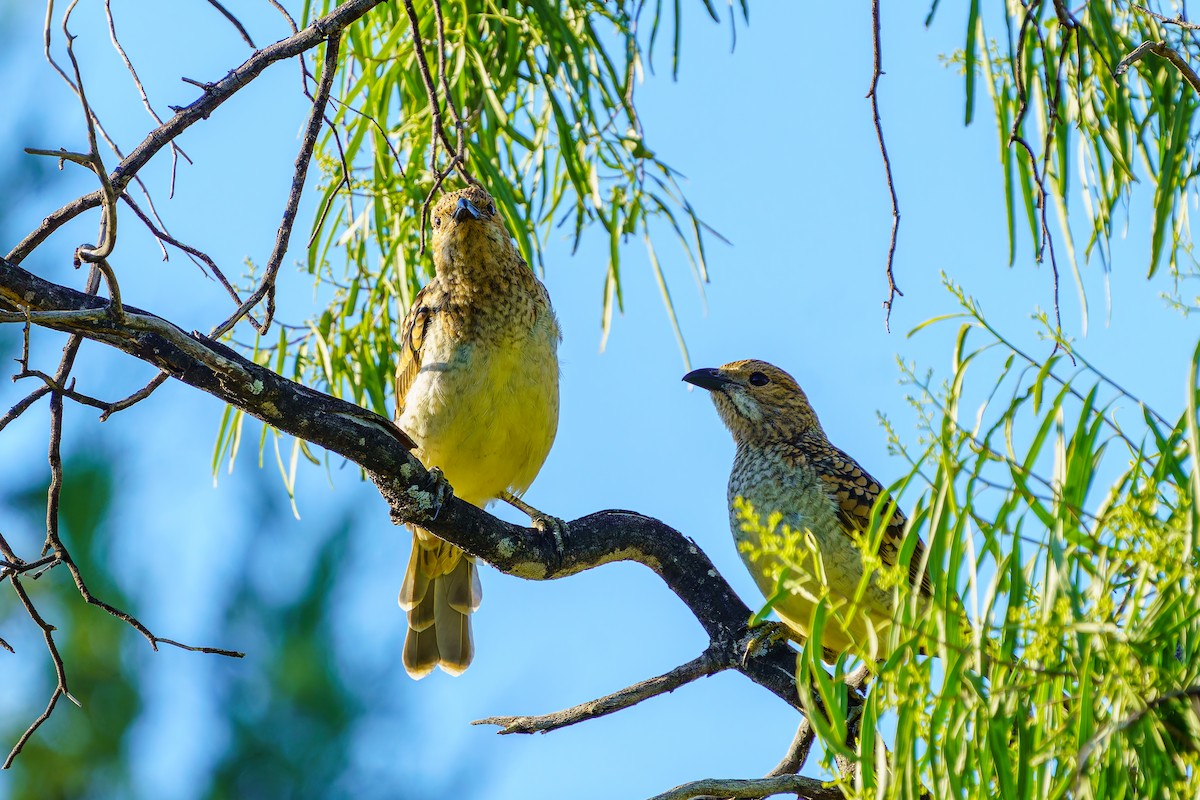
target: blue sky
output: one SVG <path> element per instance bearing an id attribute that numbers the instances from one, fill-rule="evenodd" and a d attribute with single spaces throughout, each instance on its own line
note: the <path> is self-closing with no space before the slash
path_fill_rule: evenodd
<path id="1" fill-rule="evenodd" d="M 683 187 L 704 218 L 733 243 L 709 245 L 711 283 L 702 302 L 683 258 L 665 241 L 659 246 L 694 366 L 715 366 L 741 357 L 765 358 L 791 372 L 806 390 L 830 438 L 885 483 L 900 477 L 906 465 L 889 455 L 877 411 L 916 436 L 896 357 L 948 374 L 952 324 L 906 339 L 906 331 L 929 317 L 958 310 L 940 282 L 943 271 L 980 301 L 994 323 L 1041 354 L 1030 313 L 1051 303 L 1049 267 L 1033 265 L 1027 241 L 1009 268 L 997 140 L 986 95 L 979 95 L 977 124 L 963 128 L 963 78 L 938 60 L 961 45 L 962 14 L 946 6 L 927 31 L 924 6 L 885 5 L 881 106 L 903 217 L 895 270 L 901 289 L 888 334 L 883 326 L 884 260 L 892 220 L 866 94 L 871 75 L 869 7 L 756 3 L 731 55 L 728 28 L 711 24 L 696 3 L 687 3 L 680 80 L 672 83 L 666 58 L 637 93 L 650 146 L 688 177 Z M 288 570 L 305 568 L 305 543 L 352 505 L 365 520 L 349 564 L 357 579 L 342 603 L 347 642 L 365 663 L 395 666 L 384 692 L 402 710 L 362 744 L 363 764 L 398 763 L 436 783 L 464 767 L 478 774 L 482 796 L 499 800 L 565 794 L 575 798 L 648 796 L 695 777 L 757 777 L 776 763 L 799 721 L 791 708 L 737 674 L 721 674 L 616 715 L 541 737 L 502 737 L 468 722 L 489 715 L 544 713 L 602 695 L 686 662 L 707 644 L 698 623 L 653 574 L 638 565 L 616 564 L 551 584 L 528 583 L 484 569 L 484 604 L 476 618 L 477 661 L 463 677 L 408 682 L 398 661 L 405 617 L 395 604 L 410 537 L 389 524 L 384 502 L 349 469 L 302 470 L 296 522 L 270 463 L 260 481 L 250 448 L 214 489 L 209 460 L 222 406 L 186 387 L 167 385 L 147 404 L 103 423 L 104 434 L 121 445 L 129 491 L 112 548 L 124 556 L 124 582 L 144 604 L 141 615 L 160 635 L 227 646 L 204 599 L 236 568 L 227 557 L 240 537 L 258 535 L 299 554 L 266 574 L 286 594 Z M 760 600 L 728 537 L 724 488 L 734 448 L 706 396 L 680 382 L 684 369 L 640 241 L 624 251 L 625 309 L 600 353 L 600 316 L 607 243 L 596 233 L 572 257 L 569 240 L 551 243 L 545 279 L 563 324 L 561 425 L 555 447 L 526 499 L 566 520 L 604 508 L 630 508 L 662 519 L 696 540 L 750 605 Z M 235 275 L 244 257 L 265 261 L 273 242 L 305 113 L 294 64 L 280 64 L 180 140 L 197 165 L 181 169 L 174 200 L 166 201 L 168 159 L 161 156 L 145 174 L 176 236 L 199 246 Z M 1114 242 L 1110 321 L 1105 316 L 1106 280 L 1098 262 L 1082 268 L 1092 316 L 1084 339 L 1075 288 L 1063 275 L 1064 329 L 1096 365 L 1171 418 L 1181 410 L 1195 327 L 1159 299 L 1170 279 L 1145 280 L 1148 197 L 1137 196 L 1129 209 L 1128 239 Z M 137 767 L 147 796 L 186 798 L 186 770 L 203 771 L 213 745 L 194 733 L 215 720 L 207 693 L 213 669 L 255 669 L 253 656 L 231 667 L 191 654 L 164 652 L 146 661 L 145 679 L 156 697 L 134 743 L 148 756 Z M 192 100 L 197 91 L 177 78 L 215 79 L 243 56 L 231 31 L 202 3 L 168 11 L 114 1 L 121 36 L 159 109 Z M 8 13 L 20 44 L 0 66 L 19 103 L 38 97 L 35 135 L 0 121 L 0 159 L 21 158 L 20 146 L 82 147 L 77 107 L 37 55 L 42 15 L 31 9 Z M 189 327 L 206 329 L 227 312 L 220 291 L 178 253 L 165 265 L 132 221 L 122 229 L 124 299 Z M 127 149 L 151 126 L 113 55 L 97 8 L 79 8 L 76 45 L 97 71 L 89 93 Z M 7 217 L 4 251 L 47 212 L 90 187 L 68 170 Z M 127 358 L 81 364 L 80 381 L 110 397 L 130 391 L 154 373 Z M 43 468 L 44 419 L 36 416 L 5 433 L 5 453 L 33 452 L 21 469 Z M 93 235 L 93 219 L 54 238 L 58 264 L 37 256 L 31 266 L 68 281 L 70 246 Z M 284 316 L 299 321 L 312 307 L 308 278 L 284 266 Z M 253 535 L 236 524 L 254 492 L 275 492 L 278 513 Z M 0 702 L 0 713 L 32 717 L 44 701 L 40 687 Z M 266 10 L 243 16 L 262 43 L 285 33 Z M 41 686 L 44 664 L 14 659 L 17 680 Z M 94 411 L 74 408 L 67 423 L 80 431 L 94 424 Z M 286 264 L 303 258 L 301 226 Z M 27 387 L 0 387 L 0 406 Z"/>

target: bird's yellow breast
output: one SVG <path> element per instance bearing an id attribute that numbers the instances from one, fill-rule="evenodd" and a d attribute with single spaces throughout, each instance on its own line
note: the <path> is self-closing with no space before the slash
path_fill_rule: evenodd
<path id="1" fill-rule="evenodd" d="M 558 395 L 557 326 L 550 311 L 518 336 L 509 331 L 469 343 L 457 340 L 444 325 L 432 325 L 423 348 L 422 365 L 407 396 L 398 424 L 419 444 L 417 455 L 426 466 L 439 466 L 459 497 L 481 507 L 507 490 L 519 495 L 531 484 L 549 452 L 557 430 L 559 400 Z"/>

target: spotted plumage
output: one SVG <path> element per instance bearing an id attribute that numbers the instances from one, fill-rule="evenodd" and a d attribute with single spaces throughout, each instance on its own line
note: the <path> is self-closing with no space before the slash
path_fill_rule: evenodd
<path id="1" fill-rule="evenodd" d="M 815 601 L 825 596 L 831 612 L 821 642 L 828 656 L 855 647 L 861 652 L 874 649 L 894 618 L 893 595 L 872 577 L 856 600 L 865 570 L 860 546 L 854 540 L 869 528 L 871 509 L 884 490 L 855 460 L 829 442 L 804 392 L 788 373 L 763 361 L 747 360 L 691 372 L 683 379 L 709 391 L 720 416 L 733 435 L 737 448 L 729 483 L 730 524 L 741 555 L 763 594 L 775 598 L 774 609 L 799 638 L 806 637 Z M 897 564 L 904 540 L 905 515 L 896 509 L 883 532 L 877 553 L 888 567 Z M 929 578 L 922 572 L 923 543 L 917 540 L 909 565 L 909 580 L 924 595 L 933 596 Z M 783 527 L 812 538 L 786 542 L 773 532 Z M 817 553 L 804 549 L 809 541 Z"/>
<path id="2" fill-rule="evenodd" d="M 482 507 L 508 491 L 519 496 L 534 480 L 551 447 L 557 429 L 560 330 L 546 290 L 520 256 L 490 196 L 481 187 L 473 186 L 443 196 L 431 213 L 434 278 L 417 294 L 402 324 L 399 360 L 396 373 L 397 424 L 417 442 L 416 456 L 428 467 L 439 467 L 459 498 Z M 423 529 L 414 530 L 413 550 L 398 602 L 408 613 L 408 630 L 403 653 L 404 668 L 414 677 L 423 677 L 437 666 L 454 675 L 467 669 L 474 652 L 469 615 L 480 606 L 481 592 L 475 559 Z"/>

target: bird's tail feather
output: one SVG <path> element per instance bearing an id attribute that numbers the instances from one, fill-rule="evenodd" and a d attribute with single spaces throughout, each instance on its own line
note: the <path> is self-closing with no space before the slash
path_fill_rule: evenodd
<path id="1" fill-rule="evenodd" d="M 413 551 L 398 598 L 398 604 L 408 612 L 408 629 L 403 651 L 403 662 L 406 670 L 412 678 L 422 678 L 438 666 L 451 675 L 461 674 L 469 666 L 474 654 L 473 640 L 469 615 L 480 606 L 481 589 L 475 560 L 456 547 L 438 539 L 425 531 L 417 531 L 414 535 Z"/>

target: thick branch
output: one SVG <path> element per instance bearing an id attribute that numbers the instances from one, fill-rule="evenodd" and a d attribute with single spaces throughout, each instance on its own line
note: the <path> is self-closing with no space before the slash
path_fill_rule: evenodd
<path id="1" fill-rule="evenodd" d="M 122 325 L 106 312 L 106 301 L 42 279 L 6 260 L 0 258 L 0 320 L 24 321 L 74 333 L 112 346 L 153 365 L 177 379 L 206 392 L 283 431 L 339 454 L 370 471 L 399 521 L 416 524 L 513 575 L 535 580 L 557 579 L 613 561 L 632 560 L 652 568 L 696 616 L 723 661 L 798 709 L 802 708 L 795 684 L 795 650 L 781 642 L 746 657 L 740 649 L 751 613 L 695 543 L 662 522 L 627 511 L 603 511 L 571 522 L 561 551 L 542 532 L 509 524 L 453 497 L 438 506 L 427 471 L 406 450 L 412 443 L 391 421 L 358 406 L 298 384 L 248 360 L 225 345 L 199 333 L 188 334 L 159 317 L 126 304 Z"/>
<path id="2" fill-rule="evenodd" d="M 132 306 L 125 306 L 122 324 L 105 312 L 107 301 L 39 278 L 5 259 L 0 259 L 0 310 L 30 316 L 36 324 L 73 333 L 108 344 L 156 366 L 177 379 L 216 396 L 279 429 L 351 458 L 367 453 L 376 468 L 393 471 L 413 462 L 404 451 L 413 444 L 391 421 L 361 407 L 302 386 L 248 360 L 225 345 L 197 332 L 187 334 L 167 321 Z"/>

